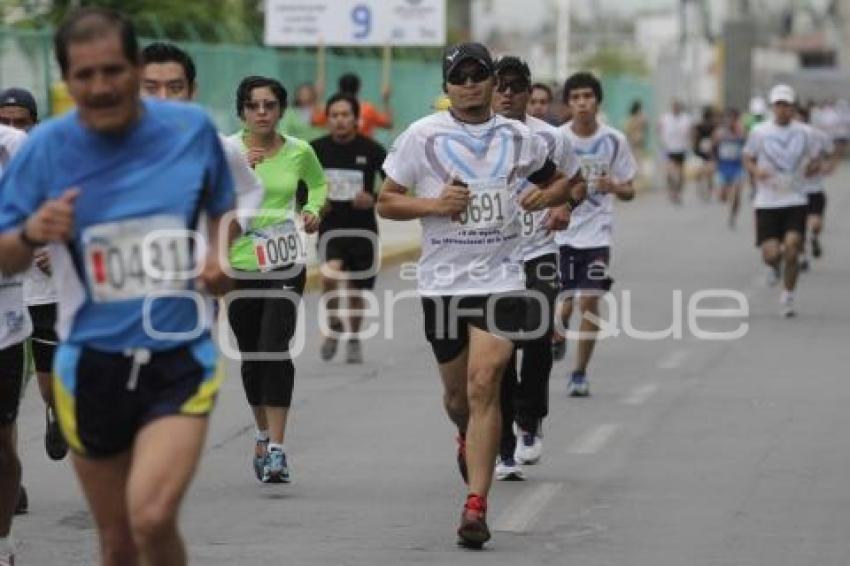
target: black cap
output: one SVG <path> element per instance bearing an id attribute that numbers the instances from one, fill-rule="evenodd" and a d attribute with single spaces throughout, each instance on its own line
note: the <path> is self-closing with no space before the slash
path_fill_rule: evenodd
<path id="1" fill-rule="evenodd" d="M 517 56 L 503 56 L 496 61 L 495 66 L 495 74 L 497 75 L 508 70 L 512 70 L 517 72 L 530 83 L 531 81 L 531 73 L 528 64 L 522 59 Z"/>
<path id="2" fill-rule="evenodd" d="M 450 47 L 445 50 L 443 57 L 443 79 L 445 80 L 454 70 L 458 65 L 467 60 L 473 60 L 483 65 L 489 72 L 494 73 L 494 64 L 489 51 L 484 45 L 474 42 L 467 42 L 458 44 Z"/>
<path id="3" fill-rule="evenodd" d="M 37 118 L 37 107 L 36 102 L 32 94 L 27 90 L 20 88 L 10 88 L 0 93 L 0 107 L 15 106 L 26 108 L 30 113 L 35 121 Z"/>

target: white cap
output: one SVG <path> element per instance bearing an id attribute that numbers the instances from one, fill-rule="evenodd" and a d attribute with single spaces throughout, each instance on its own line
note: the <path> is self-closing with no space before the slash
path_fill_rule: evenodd
<path id="1" fill-rule="evenodd" d="M 792 105 L 795 102 L 796 96 L 794 91 L 789 85 L 780 84 L 773 87 L 770 93 L 769 99 L 771 104 L 775 104 L 779 102 L 784 102 Z"/>
<path id="2" fill-rule="evenodd" d="M 762 115 L 766 114 L 767 110 L 767 105 L 763 97 L 759 96 L 751 98 L 749 105 L 749 110 L 750 114 L 757 115 Z"/>

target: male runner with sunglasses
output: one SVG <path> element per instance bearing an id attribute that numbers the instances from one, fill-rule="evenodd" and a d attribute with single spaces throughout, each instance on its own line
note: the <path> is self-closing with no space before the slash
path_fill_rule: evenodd
<path id="1" fill-rule="evenodd" d="M 550 211 L 524 212 L 522 216 L 523 255 L 526 287 L 545 296 L 549 314 L 546 332 L 540 338 L 522 343 L 521 375 L 517 375 L 515 358 L 510 361 L 502 382 L 502 440 L 495 472 L 497 480 L 524 480 L 524 473 L 519 464 L 536 464 L 542 454 L 542 419 L 548 414 L 548 384 L 553 362 L 551 349 L 553 313 L 558 289 L 558 248 L 547 222 L 550 218 L 558 221 L 554 228 L 567 228 L 562 208 L 557 219 Z M 513 56 L 503 56 L 496 64 L 496 93 L 493 99 L 494 110 L 504 117 L 524 122 L 534 134 L 544 141 L 550 158 L 563 173 L 575 183 L 581 182 L 579 163 L 571 144 L 562 131 L 527 113 L 533 91 L 530 69 L 525 61 Z M 517 434 L 512 430 L 516 420 Z"/>
<path id="2" fill-rule="evenodd" d="M 451 110 L 433 114 L 414 123 L 395 141 L 384 165 L 387 178 L 379 197 L 378 214 L 396 220 L 422 219 L 423 247 L 417 280 L 424 310 L 425 332 L 434 352 L 445 389 L 444 402 L 447 413 L 457 427 L 460 441 L 459 462 L 464 479 L 468 479 L 468 492 L 458 531 L 460 544 L 479 549 L 491 536 L 486 522 L 487 496 L 491 486 L 500 437 L 499 391 L 502 374 L 515 349 L 511 339 L 524 329 L 526 309 L 521 248 L 521 219 L 523 210 L 534 211 L 562 205 L 573 197 L 568 180 L 549 158 L 544 142 L 521 123 L 494 114 L 491 108 L 494 85 L 494 65 L 488 49 L 478 43 L 463 43 L 447 49 L 443 58 L 444 89 L 451 101 Z"/>

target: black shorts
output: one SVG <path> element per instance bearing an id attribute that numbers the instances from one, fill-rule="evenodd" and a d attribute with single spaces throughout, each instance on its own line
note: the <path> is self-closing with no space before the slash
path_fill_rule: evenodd
<path id="1" fill-rule="evenodd" d="M 326 263 L 333 260 L 341 260 L 343 271 L 358 274 L 356 278 L 348 279 L 352 288 L 364 290 L 373 288 L 375 283 L 378 264 L 378 259 L 374 242 L 378 240 L 376 233 L 374 241 L 366 237 L 360 237 L 351 235 L 335 236 L 332 230 L 320 235 L 324 243 L 320 241 L 319 248 L 322 263 Z"/>
<path id="2" fill-rule="evenodd" d="M 606 292 L 610 290 L 613 284 L 613 280 L 610 276 L 609 270 L 610 262 L 610 247 L 604 247 L 580 249 L 565 245 L 559 248 L 560 255 L 559 259 L 561 288 L 564 291 L 597 291 Z"/>
<path id="3" fill-rule="evenodd" d="M 787 233 L 797 232 L 801 237 L 805 237 L 808 209 L 806 205 L 788 207 L 756 210 L 756 246 L 760 246 L 766 241 L 773 239 L 783 241 Z"/>
<path id="4" fill-rule="evenodd" d="M 817 193 L 812 193 L 808 194 L 808 215 L 819 216 L 824 216 L 826 204 L 826 196 L 825 192 L 819 192 Z"/>
<path id="5" fill-rule="evenodd" d="M 13 424 L 16 420 L 18 412 L 24 380 L 25 362 L 25 350 L 24 343 L 22 342 L 0 350 L 0 426 L 7 426 Z"/>
<path id="6" fill-rule="evenodd" d="M 667 159 L 673 162 L 680 166 L 684 164 L 686 156 L 686 152 L 675 152 L 671 153 L 667 153 Z"/>
<path id="7" fill-rule="evenodd" d="M 55 328 L 57 317 L 57 303 L 52 303 L 37 305 L 32 305 L 28 307 L 33 326 L 33 332 L 31 336 L 32 352 L 36 371 L 40 373 L 52 373 L 53 359 L 58 342 L 58 338 Z"/>
<path id="8" fill-rule="evenodd" d="M 155 419 L 175 415 L 206 416 L 212 409 L 221 380 L 221 372 L 216 372 L 217 350 L 211 339 L 205 338 L 186 346 L 159 352 L 152 352 L 147 363 L 136 362 L 132 355 L 104 352 L 70 344 L 62 344 L 57 351 L 54 381 L 54 394 L 59 423 L 69 446 L 79 454 L 95 458 L 112 456 L 130 449 L 139 430 Z"/>
<path id="9" fill-rule="evenodd" d="M 522 341 L 516 336 L 530 326 L 526 318 L 528 312 L 527 301 L 521 290 L 515 293 L 496 294 L 480 296 L 434 296 L 422 297 L 425 335 L 432 348 L 438 363 L 442 364 L 454 360 L 467 347 L 469 339 L 469 328 L 474 327 L 495 335 L 502 335 L 516 341 Z"/>

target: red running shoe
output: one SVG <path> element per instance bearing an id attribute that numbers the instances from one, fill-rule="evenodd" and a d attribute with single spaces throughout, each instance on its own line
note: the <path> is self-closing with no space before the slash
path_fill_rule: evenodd
<path id="1" fill-rule="evenodd" d="M 461 517 L 460 525 L 458 529 L 459 544 L 467 548 L 476 549 L 481 549 L 484 543 L 488 541 L 491 537 L 489 529 L 486 523 L 486 511 L 487 503 L 484 497 L 474 494 L 469 494 L 465 503 Z"/>

